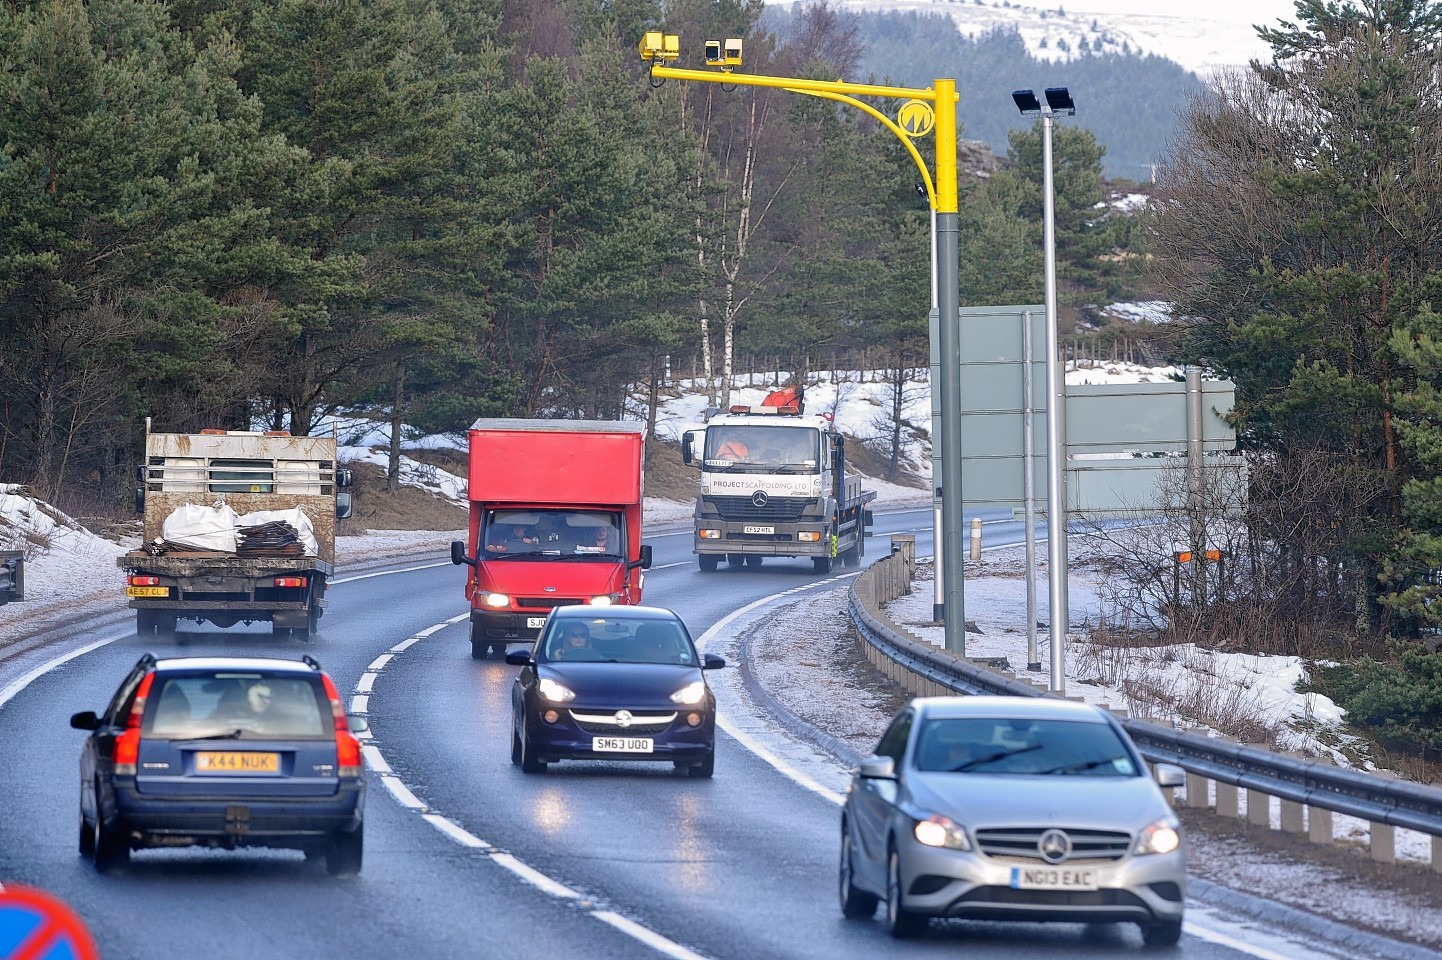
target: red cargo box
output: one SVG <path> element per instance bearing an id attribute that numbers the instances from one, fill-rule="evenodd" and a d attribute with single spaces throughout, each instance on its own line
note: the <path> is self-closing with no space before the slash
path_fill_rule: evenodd
<path id="1" fill-rule="evenodd" d="M 617 505 L 638 503 L 641 495 L 644 424 L 626 421 L 542 420 L 536 419 L 477 419 L 469 433 L 469 500 L 492 503 L 501 502 Z"/>

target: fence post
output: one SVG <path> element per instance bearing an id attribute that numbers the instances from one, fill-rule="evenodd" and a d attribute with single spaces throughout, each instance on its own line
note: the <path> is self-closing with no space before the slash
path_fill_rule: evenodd
<path id="1" fill-rule="evenodd" d="M 891 548 L 893 555 L 899 553 L 902 569 L 898 571 L 900 578 L 899 590 L 896 596 L 904 594 L 908 595 L 912 592 L 911 588 L 914 577 L 916 561 L 915 546 L 915 534 L 891 534 Z"/>
<path id="2" fill-rule="evenodd" d="M 1308 808 L 1307 816 L 1308 822 L 1308 835 L 1309 841 L 1315 844 L 1331 844 L 1334 838 L 1333 825 L 1333 812 L 1313 805 Z"/>

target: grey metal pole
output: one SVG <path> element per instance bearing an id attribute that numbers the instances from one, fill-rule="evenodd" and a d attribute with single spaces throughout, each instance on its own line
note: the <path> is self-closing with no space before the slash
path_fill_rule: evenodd
<path id="1" fill-rule="evenodd" d="M 1038 650 L 1036 581 L 1035 576 L 1035 522 L 1036 516 L 1034 462 L 1034 409 L 1032 311 L 1025 311 L 1023 315 L 1023 443 L 1026 604 L 1028 653 L 1027 670 L 1040 672 L 1041 666 Z"/>
<path id="2" fill-rule="evenodd" d="M 942 480 L 933 469 L 933 622 L 945 623 L 945 552 L 943 548 L 943 522 L 941 509 L 937 504 L 937 491 Z M 931 315 L 939 324 L 938 295 L 937 213 L 934 206 L 930 209 L 931 281 Z M 943 437 L 934 436 L 933 444 L 943 444 Z M 934 384 L 932 389 L 940 389 L 940 384 Z"/>
<path id="3" fill-rule="evenodd" d="M 1205 532 L 1203 521 L 1202 444 L 1202 411 L 1201 367 L 1189 364 L 1185 369 L 1186 385 L 1187 448 L 1187 465 L 1186 470 L 1188 494 L 1189 540 L 1192 568 L 1192 603 L 1199 608 L 1206 604 L 1207 584 Z"/>
<path id="4" fill-rule="evenodd" d="M 940 349 L 941 411 L 943 439 L 942 456 L 942 538 L 938 542 L 947 561 L 944 573 L 945 648 L 964 657 L 966 640 L 963 589 L 963 505 L 961 469 L 961 419 L 959 300 L 959 214 L 952 212 L 937 213 L 938 340 Z"/>
<path id="5" fill-rule="evenodd" d="M 1061 406 L 1064 394 L 1060 367 L 1056 307 L 1055 244 L 1052 139 L 1053 117 L 1049 108 L 1043 112 L 1045 280 L 1045 302 L 1047 318 L 1046 373 L 1048 454 L 1047 513 L 1049 597 L 1050 690 L 1065 696 L 1065 647 L 1067 624 L 1067 602 L 1065 586 L 1066 556 L 1065 530 L 1066 526 L 1064 443 L 1061 433 Z"/>

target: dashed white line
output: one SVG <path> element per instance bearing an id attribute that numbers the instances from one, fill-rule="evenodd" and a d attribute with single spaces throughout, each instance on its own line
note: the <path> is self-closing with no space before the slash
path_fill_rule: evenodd
<path id="1" fill-rule="evenodd" d="M 368 713 L 368 703 L 369 697 L 365 695 L 357 695 L 352 697 L 349 713 L 364 714 Z"/>
<path id="2" fill-rule="evenodd" d="M 493 862 L 544 893 L 558 898 L 579 901 L 583 907 L 590 907 L 578 892 L 469 832 L 453 821 L 429 809 L 428 805 L 409 789 L 395 773 L 375 744 L 367 741 L 362 747 L 362 754 L 368 767 L 381 778 L 383 785 L 405 807 L 419 811 L 423 819 L 454 842 L 484 855 Z M 590 910 L 590 915 L 659 952 L 677 960 L 706 960 L 706 958 L 646 927 L 611 911 Z M 375 681 L 395 656 L 421 640 L 448 626 L 470 620 L 468 612 L 420 631 L 390 648 L 387 654 L 377 658 L 359 680 L 352 701 L 352 712 L 362 713 L 368 704 L 368 694 L 372 693 Z M 369 739 L 369 734 L 362 734 L 363 739 Z"/>

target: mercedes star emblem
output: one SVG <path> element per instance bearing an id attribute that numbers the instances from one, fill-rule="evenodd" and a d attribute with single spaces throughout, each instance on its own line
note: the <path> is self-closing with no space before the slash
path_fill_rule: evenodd
<path id="1" fill-rule="evenodd" d="M 1049 863 L 1055 864 L 1067 859 L 1071 852 L 1072 844 L 1066 833 L 1057 829 L 1049 829 L 1040 836 L 1037 843 L 1037 848 L 1042 858 Z"/>

